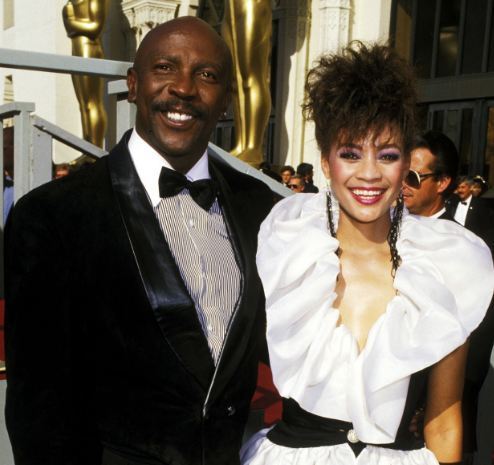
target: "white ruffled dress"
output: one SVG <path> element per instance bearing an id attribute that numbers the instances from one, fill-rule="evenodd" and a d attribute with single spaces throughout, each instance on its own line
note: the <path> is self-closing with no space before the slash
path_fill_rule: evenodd
<path id="1" fill-rule="evenodd" d="M 364 349 L 360 352 L 352 333 L 343 325 L 338 324 L 339 311 L 333 307 L 336 282 L 340 267 L 337 255 L 338 241 L 328 233 L 325 193 L 295 195 L 278 203 L 261 226 L 257 262 L 266 297 L 268 347 L 274 382 L 282 397 L 295 399 L 304 410 L 319 416 L 350 422 L 360 441 L 373 444 L 388 444 L 394 442 L 404 409 L 411 375 L 437 362 L 463 343 L 481 321 L 493 295 L 494 273 L 490 251 L 481 239 L 453 222 L 404 214 L 397 247 L 402 261 L 394 280 L 396 294 L 371 329 Z M 266 436 L 268 429 L 256 434 L 241 450 L 242 464 L 248 465 L 438 465 L 434 454 L 426 448 L 409 451 L 395 450 L 368 445 L 357 457 L 348 444 L 303 448 L 292 448 L 274 444 Z"/>

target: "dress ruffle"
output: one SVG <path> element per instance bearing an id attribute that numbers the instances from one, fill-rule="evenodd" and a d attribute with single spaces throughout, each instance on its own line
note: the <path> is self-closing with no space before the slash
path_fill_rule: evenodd
<path id="1" fill-rule="evenodd" d="M 282 396 L 295 399 L 305 410 L 320 416 L 352 422 L 360 440 L 367 443 L 382 444 L 393 442 L 404 411 L 410 375 L 432 365 L 461 345 L 482 319 L 491 299 L 494 285 L 494 275 L 490 251 L 482 240 L 464 228 L 451 221 L 404 215 L 397 247 L 402 260 L 394 281 L 396 295 L 389 303 L 385 312 L 371 327 L 365 348 L 359 353 L 357 342 L 349 330 L 338 324 L 339 312 L 333 308 L 336 281 L 340 268 L 337 255 L 338 241 L 328 233 L 325 193 L 296 195 L 278 203 L 261 227 L 257 261 L 267 300 L 267 337 L 274 382 Z"/>

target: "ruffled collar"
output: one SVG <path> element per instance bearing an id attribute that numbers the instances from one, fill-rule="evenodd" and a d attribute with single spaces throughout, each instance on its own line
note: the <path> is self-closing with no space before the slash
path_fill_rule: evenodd
<path id="1" fill-rule="evenodd" d="M 328 233 L 325 193 L 295 195 L 278 203 L 261 227 L 257 262 L 267 301 L 267 337 L 274 380 L 282 396 L 294 398 L 304 409 L 321 416 L 332 417 L 335 409 L 335 376 L 344 360 L 350 360 L 348 382 L 345 388 L 346 412 L 361 440 L 376 444 L 393 442 L 403 413 L 410 375 L 437 362 L 464 342 L 472 330 L 479 324 L 491 299 L 494 281 L 490 251 L 479 238 L 457 224 L 443 220 L 404 215 L 397 247 L 402 259 L 394 280 L 396 295 L 388 304 L 385 313 L 372 325 L 364 351 L 355 353 L 351 333 L 342 339 L 338 323 L 339 311 L 332 307 L 336 297 L 335 288 L 340 265 L 336 252 L 340 243 Z M 471 272 L 466 278 L 463 268 L 467 261 Z M 336 201 L 332 211 L 337 212 Z"/>

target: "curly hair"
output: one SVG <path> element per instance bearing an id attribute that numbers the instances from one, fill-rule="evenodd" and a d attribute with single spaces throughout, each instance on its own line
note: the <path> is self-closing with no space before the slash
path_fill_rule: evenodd
<path id="1" fill-rule="evenodd" d="M 316 139 L 322 154 L 327 153 L 333 144 L 351 134 L 353 140 L 365 137 L 371 129 L 376 135 L 389 127 L 401 137 L 405 153 L 409 153 L 415 133 L 416 92 L 414 74 L 411 67 L 389 46 L 376 44 L 368 46 L 357 41 L 352 43 L 339 54 L 322 56 L 314 68 L 309 71 L 305 88 L 306 94 L 303 109 L 305 117 L 314 121 Z"/>

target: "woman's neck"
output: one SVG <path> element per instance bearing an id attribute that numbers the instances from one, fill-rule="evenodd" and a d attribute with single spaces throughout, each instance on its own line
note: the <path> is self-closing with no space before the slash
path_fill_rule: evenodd
<path id="1" fill-rule="evenodd" d="M 365 223 L 359 222 L 349 217 L 341 210 L 340 214 L 337 233 L 337 237 L 340 243 L 341 248 L 345 250 L 346 246 L 357 247 L 363 250 L 367 248 L 373 248 L 385 245 L 387 246 L 387 239 L 391 224 L 391 220 L 389 215 L 385 215 L 377 220 L 370 223 Z"/>

